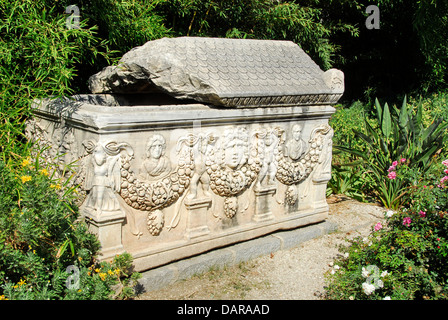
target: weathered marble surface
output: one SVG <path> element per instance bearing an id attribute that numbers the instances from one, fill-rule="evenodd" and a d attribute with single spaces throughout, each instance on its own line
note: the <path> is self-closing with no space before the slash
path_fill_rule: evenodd
<path id="1" fill-rule="evenodd" d="M 343 72 L 333 69 L 323 72 L 299 46 L 289 41 L 277 41 L 211 38 L 182 37 L 180 38 L 165 38 L 149 42 L 132 50 L 124 55 L 117 66 L 110 66 L 90 78 L 89 85 L 92 93 L 139 93 L 160 90 L 180 99 L 190 99 L 215 105 L 233 107 L 258 107 L 263 106 L 336 103 L 344 91 Z"/>
<path id="2" fill-rule="evenodd" d="M 128 68 L 112 67 L 91 78 L 100 91 L 122 91 L 127 93 L 108 93 L 79 95 L 63 99 L 47 99 L 35 102 L 35 118 L 28 123 L 27 134 L 42 147 L 49 146 L 42 154 L 48 161 L 60 164 L 56 174 L 79 186 L 81 211 L 91 231 L 97 234 L 102 244 L 102 258 L 107 259 L 123 251 L 132 253 L 137 270 L 144 270 L 222 246 L 260 236 L 276 230 L 293 228 L 325 220 L 328 210 L 325 195 L 327 183 L 331 176 L 332 134 L 328 121 L 334 109 L 321 88 L 341 93 L 343 78 L 340 71 L 330 70 L 324 73 L 303 53 L 299 62 L 292 62 L 301 78 L 296 80 L 283 66 L 272 67 L 282 51 L 287 62 L 289 50 L 296 52 L 298 47 L 284 42 L 254 41 L 251 52 L 265 44 L 267 48 L 278 47 L 278 51 L 270 50 L 264 61 L 271 61 L 268 73 L 255 68 L 255 55 L 244 56 L 243 62 L 253 57 L 253 65 L 245 70 L 255 78 L 246 86 L 231 81 L 228 86 L 219 81 L 213 89 L 217 95 L 203 94 L 183 88 L 176 91 L 179 81 L 172 73 L 178 67 L 177 60 L 168 56 L 178 50 L 179 43 L 174 40 L 176 51 L 165 51 L 166 60 L 156 47 L 146 52 L 147 56 L 137 54 L 139 47 L 126 55 L 147 59 L 158 55 L 164 59 L 166 74 L 141 72 L 142 77 Z M 236 40 L 230 42 L 204 39 L 204 45 L 215 51 L 215 63 L 226 63 L 227 74 L 234 74 L 229 61 L 238 62 L 238 50 L 248 50 L 246 40 L 241 47 Z M 283 86 L 264 86 L 262 90 L 258 87 L 269 72 L 286 82 L 286 74 L 303 87 Z M 247 96 L 250 91 L 255 105 L 238 104 L 236 108 L 222 108 L 222 102 Z M 189 62 L 187 75 L 200 74 L 201 55 L 196 55 L 196 68 Z M 300 98 L 293 105 L 282 99 L 281 91 Z M 63 172 L 64 164 L 72 163 L 74 173 Z M 188 40 L 182 53 L 189 57 L 190 44 Z M 316 96 L 323 100 L 306 100 Z M 161 39 L 164 49 L 168 40 Z M 277 97 L 274 103 L 266 97 Z M 226 58 L 218 58 L 221 50 Z M 205 103 L 196 102 L 204 99 L 210 99 Z"/>

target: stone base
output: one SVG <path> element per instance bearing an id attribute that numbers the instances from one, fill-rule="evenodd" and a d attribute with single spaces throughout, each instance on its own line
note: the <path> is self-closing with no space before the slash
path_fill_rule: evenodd
<path id="1" fill-rule="evenodd" d="M 187 210 L 188 217 L 187 226 L 185 236 L 188 239 L 192 239 L 208 235 L 210 231 L 207 225 L 206 216 L 207 218 L 207 212 L 210 207 L 212 202 L 210 198 L 202 198 L 200 199 L 187 199 L 185 202 L 185 206 Z"/>
<path id="2" fill-rule="evenodd" d="M 304 212 L 294 217 L 288 217 L 274 223 L 251 223 L 243 228 L 239 228 L 231 231 L 227 228 L 226 232 L 217 233 L 188 241 L 183 241 L 171 246 L 163 251 L 156 248 L 147 248 L 133 254 L 134 258 L 134 263 L 136 271 L 142 271 L 147 269 L 151 269 L 170 262 L 179 260 L 205 252 L 217 248 L 256 238 L 270 233 L 274 231 L 288 230 L 324 221 L 328 215 L 328 210 L 320 212 L 311 211 Z"/>
<path id="3" fill-rule="evenodd" d="M 255 200 L 255 213 L 252 219 L 256 222 L 263 222 L 273 220 L 274 216 L 271 210 L 272 205 L 273 201 L 273 196 L 276 192 L 276 186 L 269 186 L 265 187 L 254 188 Z"/>
<path id="4" fill-rule="evenodd" d="M 84 213 L 86 222 L 87 222 L 89 231 L 97 236 L 101 244 L 100 259 L 108 260 L 116 255 L 124 252 L 124 247 L 122 243 L 122 229 L 125 219 L 125 215 L 121 210 L 113 211 L 104 211 L 98 214 L 96 210 L 85 209 L 80 211 Z"/>

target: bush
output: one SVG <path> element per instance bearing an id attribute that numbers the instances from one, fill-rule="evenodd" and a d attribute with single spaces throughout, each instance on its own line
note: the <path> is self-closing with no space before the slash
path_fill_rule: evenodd
<path id="1" fill-rule="evenodd" d="M 423 119 L 423 107 L 421 102 L 413 113 L 412 106 L 408 105 L 405 98 L 400 109 L 394 106 L 390 108 L 386 102 L 382 107 L 377 99 L 375 103 L 376 115 L 374 125 L 371 125 L 371 121 L 366 116 L 362 132 L 352 128 L 354 136 L 358 138 L 360 148 L 356 149 L 342 145 L 335 145 L 335 149 L 342 151 L 362 159 L 365 176 L 364 192 L 373 196 L 386 207 L 396 209 L 407 201 L 406 189 L 416 183 L 429 168 L 434 156 L 441 152 L 445 139 L 444 133 L 448 127 L 448 123 L 444 123 L 441 117 L 435 120 L 426 128 Z M 392 164 L 402 159 L 406 162 L 407 172 L 397 179 L 385 173 L 390 171 Z M 389 174 L 395 175 L 395 171 Z"/>
<path id="2" fill-rule="evenodd" d="M 58 96 L 74 93 L 70 86 L 76 75 L 76 65 L 82 63 L 88 64 L 91 57 L 101 54 L 100 50 L 106 50 L 105 43 L 95 37 L 95 28 L 85 29 L 85 22 L 81 22 L 79 29 L 67 29 L 65 22 L 65 11 L 58 12 L 52 7 L 48 7 L 44 1 L 18 0 L 0 2 L 0 117 L 0 157 L 7 162 L 12 158 L 26 153 L 24 133 L 24 122 L 30 115 L 30 107 L 32 100 L 53 95 Z"/>
<path id="3" fill-rule="evenodd" d="M 448 175 L 440 179 L 442 166 L 448 172 L 447 168 L 438 164 L 432 168 L 422 181 L 411 190 L 412 199 L 407 206 L 398 212 L 389 211 L 385 213 L 386 222 L 376 224 L 371 233 L 367 238 L 358 237 L 349 241 L 349 245 L 341 248 L 343 255 L 334 262 L 333 270 L 326 275 L 327 280 L 326 299 L 359 299 L 363 300 L 382 299 L 448 299 L 448 267 L 446 260 L 448 253 L 448 194 L 444 182 L 448 180 Z M 443 162 L 448 166 L 448 160 Z"/>
<path id="4" fill-rule="evenodd" d="M 48 167 L 42 168 L 37 160 L 26 158 L 16 167 L 7 166 L 0 160 L 0 182 L 2 186 L 0 190 L 0 247 L 0 296 L 4 299 L 106 299 L 114 297 L 126 298 L 133 294 L 132 286 L 138 274 L 131 273 L 131 256 L 126 254 L 115 258 L 112 263 L 98 263 L 95 258 L 99 248 L 99 243 L 95 236 L 89 233 L 83 220 L 79 220 L 78 208 L 74 205 L 75 190 L 68 190 L 58 181 L 51 176 L 52 169 Z M 67 272 L 68 266 L 76 270 L 76 276 L 80 279 L 75 291 L 67 282 L 68 277 L 75 277 Z"/>
<path id="5" fill-rule="evenodd" d="M 365 131 L 365 121 L 369 121 L 372 126 L 376 124 L 370 119 L 365 117 L 367 106 L 359 101 L 357 101 L 348 106 L 340 105 L 335 105 L 336 111 L 329 121 L 330 126 L 334 129 L 334 143 L 332 163 L 332 174 L 327 189 L 327 196 L 331 194 L 344 194 L 352 198 L 363 202 L 367 198 L 364 193 L 366 180 L 364 171 L 359 169 L 360 162 L 356 156 L 348 152 L 343 152 L 336 149 L 337 145 L 349 149 L 365 149 L 366 145 L 364 141 L 356 136 L 355 131 Z"/>

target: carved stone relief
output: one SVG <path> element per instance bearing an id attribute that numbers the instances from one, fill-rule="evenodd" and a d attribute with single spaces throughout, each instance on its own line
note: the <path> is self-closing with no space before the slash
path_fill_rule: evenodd
<path id="1" fill-rule="evenodd" d="M 165 155 L 166 149 L 166 141 L 164 137 L 159 134 L 154 134 L 148 141 L 146 147 L 146 157 L 143 162 L 140 172 L 139 178 L 144 181 L 152 182 L 161 178 L 163 178 L 169 174 L 171 170 L 171 164 L 169 158 Z"/>
<path id="2" fill-rule="evenodd" d="M 85 208 L 96 211 L 98 216 L 105 212 L 113 212 L 121 210 L 117 197 L 117 193 L 121 192 L 121 171 L 120 155 L 122 151 L 125 151 L 126 157 L 133 156 L 133 151 L 129 144 L 123 143 L 110 142 L 105 144 L 97 142 L 93 140 L 83 141 L 83 144 L 90 156 L 87 162 L 86 175 L 86 179 L 84 185 L 85 190 L 89 192 L 86 199 Z"/>
<path id="3" fill-rule="evenodd" d="M 188 198 L 192 200 L 198 198 L 199 185 L 202 185 L 202 191 L 205 197 L 210 197 L 211 195 L 209 191 L 210 185 L 210 179 L 206 172 L 207 171 L 206 162 L 208 155 L 211 154 L 217 139 L 212 133 L 208 132 L 209 133 L 190 134 L 185 137 L 180 138 L 177 144 L 177 149 L 178 151 L 185 146 L 192 149 L 194 160 L 194 171 L 190 186 Z"/>
<path id="4" fill-rule="evenodd" d="M 255 188 L 260 189 L 269 186 L 274 186 L 276 181 L 275 178 L 277 171 L 277 157 L 279 152 L 278 147 L 280 142 L 279 138 L 282 132 L 281 128 L 269 128 L 256 131 L 254 135 L 257 139 L 257 143 L 259 151 L 259 153 L 262 163 Z"/>
<path id="5" fill-rule="evenodd" d="M 278 169 L 276 177 L 280 182 L 288 186 L 285 196 L 285 201 L 290 205 L 294 205 L 298 198 L 298 190 L 297 185 L 303 181 L 308 177 L 319 162 L 322 151 L 324 145 L 323 136 L 327 135 L 332 130 L 330 126 L 326 125 L 320 125 L 312 130 L 308 143 L 308 149 L 305 149 L 305 143 L 302 139 L 300 133 L 301 129 L 299 125 L 294 125 L 292 131 L 292 136 L 288 141 L 284 149 L 282 148 L 279 149 L 278 164 Z M 280 141 L 280 145 L 285 144 L 285 138 L 282 134 Z"/>
<path id="6" fill-rule="evenodd" d="M 32 156 L 37 159 L 42 167 L 48 167 L 50 164 L 51 176 L 55 179 L 61 179 L 68 188 L 84 185 L 86 167 L 85 160 L 87 153 L 80 153 L 77 146 L 73 128 L 66 126 L 62 123 L 50 123 L 45 126 L 39 118 L 32 118 L 28 120 L 25 133 L 27 138 L 37 146 L 32 149 Z M 76 204 L 80 205 L 84 202 L 86 195 L 85 187 L 77 188 L 78 195 Z"/>
<path id="7" fill-rule="evenodd" d="M 237 196 L 247 189 L 257 177 L 261 167 L 261 163 L 256 146 L 250 144 L 248 131 L 243 127 L 236 127 L 225 130 L 219 140 L 219 147 L 211 152 L 206 162 L 207 172 L 210 177 L 210 186 L 213 192 L 221 197 L 225 197 L 224 204 L 224 213 L 226 217 L 230 219 L 234 217 L 238 209 L 238 205 Z"/>
<path id="8" fill-rule="evenodd" d="M 273 195 L 278 188 L 277 182 L 287 186 L 284 194 L 285 204 L 293 206 L 299 198 L 298 185 L 306 179 L 318 164 L 321 168 L 319 175 L 327 175 L 331 167 L 331 155 L 332 129 L 327 125 L 320 125 L 312 130 L 307 141 L 303 136 L 303 123 L 295 123 L 288 132 L 279 127 L 264 127 L 253 131 L 252 136 L 246 128 L 237 126 L 228 128 L 219 135 L 211 132 L 188 134 L 178 139 L 176 146 L 177 159 L 173 160 L 167 157 L 167 140 L 161 133 L 152 134 L 147 138 L 143 157 L 136 174 L 130 167 L 134 157 L 133 147 L 125 142 L 98 143 L 92 140 L 82 142 L 85 150 L 78 159 L 80 165 L 74 181 L 82 184 L 82 191 L 86 194 L 85 207 L 98 212 L 110 212 L 122 209 L 126 212 L 129 222 L 134 225 L 135 213 L 125 206 L 147 213 L 147 229 L 151 235 L 156 236 L 161 233 L 165 225 L 165 215 L 163 209 L 175 203 L 176 207 L 171 223 L 167 225 L 167 230 L 177 227 L 180 217 L 181 205 L 185 197 L 190 201 L 211 203 L 214 194 L 224 198 L 223 211 L 225 218 L 232 219 L 239 210 L 238 197 L 253 186 L 255 192 L 263 191 L 265 195 Z M 56 129 L 55 141 L 48 141 L 49 134 L 38 123 L 34 123 L 33 131 L 42 143 L 52 144 L 57 147 L 47 154 L 50 159 L 54 152 L 68 154 L 64 159 L 65 163 L 78 153 L 71 130 Z M 133 234 L 140 236 L 142 232 L 131 227 Z"/>

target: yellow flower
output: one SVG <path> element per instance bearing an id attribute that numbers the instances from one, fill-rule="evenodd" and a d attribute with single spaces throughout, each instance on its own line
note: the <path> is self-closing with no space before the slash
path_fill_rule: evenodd
<path id="1" fill-rule="evenodd" d="M 25 280 L 21 279 L 20 280 L 18 283 L 18 285 L 20 285 L 21 286 L 26 284 Z"/>
<path id="2" fill-rule="evenodd" d="M 114 275 L 114 272 L 112 270 L 108 270 L 108 274 L 110 275 Z"/>
<path id="3" fill-rule="evenodd" d="M 50 187 L 52 188 L 56 188 L 54 189 L 60 190 L 61 189 L 61 185 L 59 184 L 53 185 L 55 184 L 51 184 Z"/>
<path id="4" fill-rule="evenodd" d="M 4 296 L 6 295 L 0 295 L 0 300 L 9 300 Z"/>
<path id="5" fill-rule="evenodd" d="M 116 272 L 114 273 L 118 275 L 119 274 L 121 270 L 118 268 L 117 267 L 114 271 Z"/>
<path id="6" fill-rule="evenodd" d="M 43 175 L 48 176 L 49 175 L 49 171 L 48 173 L 47 169 L 43 168 L 45 169 L 41 169 L 40 171 Z"/>
<path id="7" fill-rule="evenodd" d="M 100 279 L 104 281 L 106 278 L 107 274 L 105 273 L 99 273 L 99 277 L 102 278 Z"/>
<path id="8" fill-rule="evenodd" d="M 30 176 L 24 175 L 26 176 L 21 176 L 22 183 L 27 183 L 25 182 L 31 181 L 32 177 L 31 179 L 31 176 Z"/>
<path id="9" fill-rule="evenodd" d="M 95 272 L 99 273 L 101 271 L 99 270 L 101 269 L 97 268 L 96 267 Z"/>
<path id="10" fill-rule="evenodd" d="M 22 162 L 22 166 L 25 167 L 29 165 L 30 163 L 30 158 L 26 158 L 28 159 L 24 159 Z"/>

